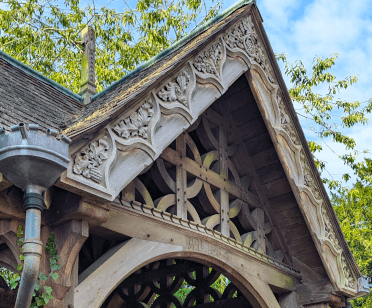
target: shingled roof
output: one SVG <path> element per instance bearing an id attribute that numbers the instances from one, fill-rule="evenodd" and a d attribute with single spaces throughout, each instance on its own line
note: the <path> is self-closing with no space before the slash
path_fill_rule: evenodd
<path id="1" fill-rule="evenodd" d="M 38 123 L 42 129 L 51 128 L 61 131 L 65 126 L 65 122 L 78 114 L 83 107 L 82 101 L 82 97 L 65 88 L 4 53 L 0 51 L 0 127 L 3 126 L 7 129 L 21 122 L 30 123 Z"/>

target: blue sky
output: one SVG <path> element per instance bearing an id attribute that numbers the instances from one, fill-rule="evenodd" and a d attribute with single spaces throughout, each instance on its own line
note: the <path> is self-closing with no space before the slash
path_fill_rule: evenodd
<path id="1" fill-rule="evenodd" d="M 288 61 L 302 60 L 309 69 L 315 56 L 324 57 L 338 52 L 339 57 L 332 72 L 339 78 L 344 78 L 351 75 L 359 75 L 358 83 L 341 93 L 339 97 L 347 100 L 365 102 L 372 97 L 372 0 L 347 1 L 343 0 L 315 0 L 311 1 L 291 0 L 257 0 L 258 7 L 264 20 L 264 26 L 274 51 L 278 53 L 286 52 Z M 346 151 L 342 145 L 335 144 L 330 140 L 324 140 L 323 147 L 324 151 L 316 157 L 328 162 L 327 171 L 336 179 L 341 179 L 341 174 L 345 172 L 352 172 L 344 166 L 335 153 L 342 154 Z M 358 149 L 372 149 L 372 122 L 365 126 L 358 126 L 348 131 L 348 135 L 356 139 Z M 307 140 L 319 140 L 315 134 L 309 129 L 309 125 L 304 118 L 299 117 Z M 287 86 L 290 87 L 289 79 L 284 76 Z M 233 1 L 225 4 L 230 5 Z M 323 174 L 328 177 L 327 173 Z"/>

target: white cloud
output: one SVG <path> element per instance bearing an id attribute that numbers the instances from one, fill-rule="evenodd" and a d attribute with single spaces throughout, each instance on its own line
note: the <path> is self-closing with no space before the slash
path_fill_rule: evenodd
<path id="1" fill-rule="evenodd" d="M 362 102 L 372 98 L 371 82 L 372 78 L 372 67 L 371 63 L 372 55 L 372 0 L 347 1 L 331 0 L 298 1 L 288 0 L 281 1 L 273 0 L 262 0 L 257 3 L 264 20 L 264 26 L 274 51 L 278 53 L 285 52 L 288 60 L 292 62 L 301 59 L 310 71 L 313 58 L 317 56 L 324 57 L 337 52 L 339 57 L 332 71 L 339 79 L 352 75 L 359 75 L 359 82 L 335 97 L 351 101 L 358 100 Z M 344 145 L 334 143 L 330 140 L 325 140 L 330 149 L 323 143 L 323 152 L 315 154 L 318 158 L 328 162 L 327 170 L 339 181 L 342 173 L 353 172 L 336 156 L 346 153 Z M 358 149 L 362 150 L 368 148 L 372 150 L 370 143 L 372 136 L 372 124 L 365 126 L 358 126 L 350 130 L 342 130 L 355 139 Z M 309 127 L 307 121 L 300 117 L 300 121 L 307 139 L 322 142 Z M 290 87 L 288 78 L 284 76 L 287 86 Z M 323 176 L 330 177 L 325 172 Z"/>

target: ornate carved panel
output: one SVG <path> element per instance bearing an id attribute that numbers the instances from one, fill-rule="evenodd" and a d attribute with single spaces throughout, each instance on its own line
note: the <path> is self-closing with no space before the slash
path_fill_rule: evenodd
<path id="1" fill-rule="evenodd" d="M 109 145 L 107 141 L 107 136 L 91 143 L 77 154 L 74 159 L 73 172 L 97 183 L 101 183 L 102 179 L 102 171 L 100 167 L 102 165 L 103 161 L 107 160 L 108 156 Z"/>
<path id="2" fill-rule="evenodd" d="M 176 141 L 167 148 L 148 171 L 136 178 L 122 193 L 125 197 L 169 213 L 205 226 L 209 229 L 218 231 L 225 235 L 230 237 L 243 244 L 280 261 L 283 261 L 283 253 L 278 249 L 278 245 L 270 242 L 272 227 L 265 212 L 260 206 L 259 198 L 250 189 L 250 183 L 247 175 L 240 175 L 232 159 L 236 153 L 236 145 L 230 133 L 222 122 L 224 121 L 221 116 L 216 123 L 203 116 L 198 123 L 178 137 Z M 212 108 L 207 113 L 215 113 Z"/>
<path id="3" fill-rule="evenodd" d="M 142 307 L 157 308 L 174 307 L 178 308 L 191 306 L 200 307 L 240 307 L 251 308 L 252 306 L 235 285 L 219 272 L 212 268 L 190 261 L 175 259 L 171 259 L 154 262 L 143 267 L 123 281 L 109 297 L 106 301 L 105 307 L 110 308 L 116 308 L 120 307 L 125 308 Z"/>
<path id="4" fill-rule="evenodd" d="M 134 111 L 130 111 L 109 127 L 114 133 L 114 138 L 117 143 L 118 150 L 126 152 L 134 148 L 138 148 L 143 150 L 152 157 L 154 157 L 155 153 L 153 144 L 154 142 L 154 133 L 155 127 L 159 119 L 160 115 L 159 107 L 152 94 L 147 99 L 143 100 Z"/>
<path id="5" fill-rule="evenodd" d="M 191 96 L 193 91 L 195 87 L 195 79 L 194 72 L 190 65 L 188 64 L 180 70 L 177 75 L 170 78 L 162 85 L 159 89 L 155 90 L 156 95 L 155 96 L 163 114 L 173 114 L 177 113 L 182 115 L 191 123 L 193 120 L 191 109 Z"/>
<path id="6" fill-rule="evenodd" d="M 226 59 L 226 52 L 225 45 L 221 39 L 221 37 L 204 49 L 200 54 L 196 56 L 192 62 L 192 66 L 196 74 L 199 78 L 199 82 L 204 83 L 209 83 L 213 84 L 223 93 L 222 71 L 224 63 Z"/>
<path id="7" fill-rule="evenodd" d="M 232 52 L 242 53 L 246 57 L 252 62 L 257 63 L 262 69 L 265 73 L 267 78 L 271 83 L 275 82 L 271 65 L 267 57 L 264 49 L 256 32 L 251 16 L 244 18 L 230 29 L 223 35 L 223 39 L 225 43 L 227 48 Z"/>
<path id="8" fill-rule="evenodd" d="M 151 99 L 149 99 L 135 111 L 131 113 L 128 117 L 121 119 L 121 121 L 111 128 L 119 136 L 125 139 L 129 139 L 135 137 L 140 137 L 144 139 L 149 139 L 149 124 L 154 114 L 154 108 L 153 103 Z"/>
<path id="9" fill-rule="evenodd" d="M 187 93 L 187 89 L 191 79 L 189 71 L 186 69 L 180 73 L 174 81 L 170 81 L 158 92 L 158 96 L 162 101 L 167 102 L 172 102 L 177 101 L 181 103 L 186 106 L 188 106 Z"/>
<path id="10" fill-rule="evenodd" d="M 253 72 L 251 76 L 251 85 L 259 91 L 262 100 L 261 104 L 267 119 L 277 135 L 279 148 L 282 153 L 283 162 L 300 193 L 300 198 L 299 202 L 305 207 L 305 211 L 308 215 L 307 218 L 312 226 L 313 232 L 317 235 L 319 251 L 323 259 L 323 263 L 333 272 L 331 264 L 335 264 L 338 272 L 334 277 L 341 277 L 335 281 L 338 288 L 345 288 L 356 289 L 356 280 L 351 271 L 339 242 L 339 237 L 336 233 L 334 224 L 331 222 L 329 210 L 325 206 L 321 190 L 311 167 L 300 140 L 289 112 L 283 101 L 281 94 L 281 90 L 275 85 L 271 85 L 263 80 L 260 72 Z M 324 249 L 322 245 L 327 245 L 330 249 Z"/>

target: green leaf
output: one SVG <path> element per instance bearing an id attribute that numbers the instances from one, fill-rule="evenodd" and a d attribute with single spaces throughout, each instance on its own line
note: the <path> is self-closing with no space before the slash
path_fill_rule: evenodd
<path id="1" fill-rule="evenodd" d="M 52 291 L 52 288 L 48 286 L 45 286 L 44 289 L 48 295 L 51 295 Z"/>
<path id="2" fill-rule="evenodd" d="M 51 275 L 50 276 L 54 281 L 58 279 L 59 276 L 58 273 L 53 272 L 49 274 Z"/>
<path id="3" fill-rule="evenodd" d="M 41 290 L 41 287 L 36 281 L 35 285 L 34 290 L 37 292 Z"/>
<path id="4" fill-rule="evenodd" d="M 39 275 L 39 279 L 42 281 L 46 281 L 48 279 L 48 275 L 47 277 L 44 273 L 41 272 Z"/>
<path id="5" fill-rule="evenodd" d="M 56 264 L 51 266 L 51 271 L 56 271 L 60 269 L 61 267 L 61 265 L 60 264 Z"/>

